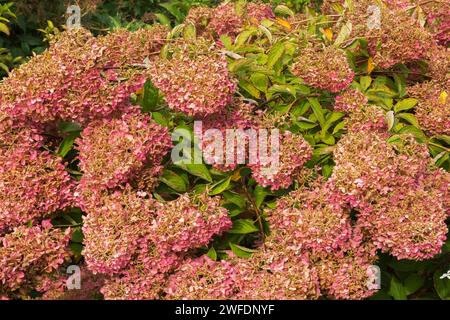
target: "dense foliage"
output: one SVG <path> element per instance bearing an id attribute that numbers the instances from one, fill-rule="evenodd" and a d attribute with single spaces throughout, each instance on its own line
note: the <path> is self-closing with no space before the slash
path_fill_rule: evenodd
<path id="1" fill-rule="evenodd" d="M 213 6 L 155 2 L 121 1 L 121 19 L 141 19 L 138 24 L 95 35 L 85 28 L 64 31 L 46 30 L 50 47 L 10 72 L 0 85 L 0 299 L 268 299 L 450 299 L 450 279 L 442 275 L 450 269 L 450 243 L 448 239 L 450 173 L 449 33 L 450 5 L 441 1 L 351 1 L 329 0 L 320 4 L 294 0 L 288 4 L 236 1 Z M 224 163 L 224 155 L 203 155 L 206 164 L 175 162 L 170 151 L 211 128 L 223 133 L 228 129 L 280 129 L 278 171 L 267 170 L 273 164 L 258 157 L 244 166 L 237 161 Z M 81 266 L 81 290 L 69 290 L 66 285 L 68 265 Z M 374 265 L 381 267 L 381 288 L 369 287 Z M 242 136 L 225 140 L 236 156 L 251 157 L 233 146 L 246 138 Z M 374 28 L 368 8 L 375 5 L 381 13 Z M 113 10 L 114 1 L 97 1 L 95 9 Z M 204 140 L 187 151 L 192 158 L 200 146 L 209 149 L 211 141 Z M 182 129 L 188 134 L 171 139 L 171 134 Z M 145 14 L 154 9 L 155 16 L 147 22 Z M 199 133 L 193 121 L 203 121 Z"/>

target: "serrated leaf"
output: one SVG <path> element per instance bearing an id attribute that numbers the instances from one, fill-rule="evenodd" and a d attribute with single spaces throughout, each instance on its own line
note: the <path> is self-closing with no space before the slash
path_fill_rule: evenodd
<path id="1" fill-rule="evenodd" d="M 269 84 L 269 79 L 266 75 L 259 73 L 253 73 L 250 78 L 251 81 L 254 86 L 259 90 L 263 92 L 266 92 Z"/>
<path id="2" fill-rule="evenodd" d="M 274 13 L 280 15 L 284 15 L 293 17 L 295 14 L 290 8 L 284 5 L 277 5 L 274 10 Z"/>
<path id="3" fill-rule="evenodd" d="M 239 86 L 249 93 L 255 98 L 259 99 L 260 97 L 260 91 L 253 85 L 249 82 L 242 79 L 239 82 Z"/>
<path id="4" fill-rule="evenodd" d="M 1 32 L 9 36 L 10 35 L 10 31 L 7 25 L 3 23 L 0 23 L 0 32 Z"/>
<path id="5" fill-rule="evenodd" d="M 171 27 L 171 22 L 169 18 L 165 15 L 160 13 L 154 13 L 154 14 L 158 20 L 159 23 L 166 26 Z"/>
<path id="6" fill-rule="evenodd" d="M 348 37 L 351 34 L 352 30 L 352 24 L 349 20 L 345 25 L 343 25 L 334 43 L 335 46 L 340 46 Z"/>
<path id="7" fill-rule="evenodd" d="M 225 191 L 223 194 L 223 195 L 227 202 L 229 202 L 234 204 L 241 208 L 245 208 L 246 206 L 247 200 L 242 196 L 236 193 L 234 193 L 229 191 Z"/>
<path id="8" fill-rule="evenodd" d="M 372 78 L 369 76 L 362 76 L 360 80 L 361 89 L 362 91 L 366 91 L 370 86 L 372 82 Z"/>
<path id="9" fill-rule="evenodd" d="M 59 147 L 58 152 L 57 154 L 63 158 L 72 150 L 74 143 L 75 139 L 79 136 L 79 132 L 74 132 L 64 138 Z"/>
<path id="10" fill-rule="evenodd" d="M 159 91 L 153 84 L 150 80 L 147 80 L 144 85 L 143 92 L 142 102 L 141 106 L 143 112 L 149 112 L 154 111 L 158 103 L 159 97 Z"/>
<path id="11" fill-rule="evenodd" d="M 413 274 L 408 275 L 404 282 L 404 286 L 406 291 L 406 294 L 409 295 L 414 293 L 423 286 L 423 285 L 425 281 L 423 278 L 413 273 Z"/>
<path id="12" fill-rule="evenodd" d="M 262 25 L 259 25 L 258 28 L 265 34 L 271 44 L 273 42 L 273 38 L 272 34 L 268 28 Z"/>
<path id="13" fill-rule="evenodd" d="M 264 200 L 266 196 L 271 194 L 270 192 L 263 187 L 259 185 L 258 184 L 255 188 L 253 193 L 255 198 L 255 201 L 257 208 L 261 208 L 260 207 Z"/>

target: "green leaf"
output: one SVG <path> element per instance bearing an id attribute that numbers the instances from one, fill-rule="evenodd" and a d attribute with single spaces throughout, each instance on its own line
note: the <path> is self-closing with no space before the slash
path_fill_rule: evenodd
<path id="1" fill-rule="evenodd" d="M 77 228 L 73 231 L 71 240 L 72 242 L 81 243 L 83 242 L 83 234 L 81 229 L 79 228 Z"/>
<path id="2" fill-rule="evenodd" d="M 174 172 L 170 170 L 165 170 L 163 174 L 160 178 L 160 181 L 176 191 L 181 193 L 187 191 L 187 186 L 185 180 L 180 176 Z"/>
<path id="3" fill-rule="evenodd" d="M 72 242 L 71 244 L 70 242 L 70 248 L 72 252 L 75 256 L 81 256 L 81 253 L 83 249 L 83 245 L 79 243 Z"/>
<path id="4" fill-rule="evenodd" d="M 212 182 L 213 180 L 205 164 L 191 164 L 177 163 L 176 166 L 184 170 L 195 176 L 199 177 L 209 182 Z"/>
<path id="5" fill-rule="evenodd" d="M 366 91 L 369 87 L 372 82 L 372 78 L 369 76 L 362 76 L 360 80 L 361 88 L 362 91 Z"/>
<path id="6" fill-rule="evenodd" d="M 414 126 L 418 128 L 420 128 L 418 121 L 414 115 L 409 113 L 400 113 L 396 115 L 398 119 L 399 118 L 405 120 Z"/>
<path id="7" fill-rule="evenodd" d="M 58 129 L 63 133 L 67 133 L 78 132 L 82 131 L 82 129 L 79 124 L 72 122 L 60 122 L 58 125 Z"/>
<path id="8" fill-rule="evenodd" d="M 284 5 L 277 5 L 274 10 L 274 13 L 278 15 L 290 16 L 292 17 L 296 14 L 288 7 Z"/>
<path id="9" fill-rule="evenodd" d="M 335 46 L 338 46 L 342 44 L 348 37 L 351 34 L 352 30 L 352 24 L 349 20 L 345 25 L 343 25 L 334 43 Z"/>
<path id="10" fill-rule="evenodd" d="M 210 195 L 217 195 L 221 193 L 227 189 L 230 185 L 231 180 L 231 176 L 228 177 L 218 182 L 213 188 L 210 193 Z"/>
<path id="11" fill-rule="evenodd" d="M 240 33 L 237 37 L 235 41 L 236 46 L 239 47 L 243 45 L 250 37 L 254 35 L 256 30 L 254 29 L 248 29 L 250 30 L 245 30 Z"/>
<path id="12" fill-rule="evenodd" d="M 227 202 L 232 203 L 236 205 L 240 208 L 245 208 L 246 206 L 247 200 L 242 196 L 233 192 L 229 191 L 225 191 L 223 194 L 223 195 Z"/>
<path id="13" fill-rule="evenodd" d="M 397 102 L 397 103 L 394 107 L 394 108 L 395 113 L 399 113 L 397 112 L 408 110 L 413 108 L 418 102 L 418 100 L 413 98 L 408 98 Z"/>
<path id="14" fill-rule="evenodd" d="M 253 194 L 254 192 L 255 202 L 257 207 L 260 208 L 260 207 L 264 200 L 266 196 L 271 194 L 270 192 L 265 189 L 265 188 L 259 185 L 258 184 L 255 188 Z"/>
<path id="15" fill-rule="evenodd" d="M 196 28 L 193 24 L 189 23 L 190 24 L 187 24 L 183 30 L 183 38 L 188 40 L 192 40 L 196 39 Z"/>
<path id="16" fill-rule="evenodd" d="M 1 32 L 9 36 L 10 35 L 10 31 L 7 25 L 3 23 L 0 23 L 0 32 Z"/>
<path id="17" fill-rule="evenodd" d="M 154 121 L 162 126 L 167 127 L 169 126 L 169 122 L 163 114 L 159 112 L 152 112 L 152 118 Z"/>
<path id="18" fill-rule="evenodd" d="M 450 300 L 450 280 L 442 275 L 448 271 L 443 269 L 439 269 L 434 273 L 433 277 L 434 287 L 439 296 L 442 300 Z"/>
<path id="19" fill-rule="evenodd" d="M 340 119 L 345 116 L 345 113 L 337 112 L 332 112 L 330 116 L 328 117 L 327 118 L 325 123 L 322 129 L 322 134 L 325 134 L 332 125 L 332 124 Z"/>
<path id="20" fill-rule="evenodd" d="M 242 79 L 239 82 L 239 86 L 249 93 L 255 98 L 259 99 L 260 97 L 260 91 L 254 86 L 249 82 Z"/>
<path id="21" fill-rule="evenodd" d="M 72 150 L 74 143 L 75 139 L 79 136 L 79 132 L 74 132 L 64 138 L 59 147 L 58 152 L 57 154 L 63 158 Z"/>
<path id="22" fill-rule="evenodd" d="M 416 274 L 412 273 L 413 274 L 408 275 L 404 282 L 404 287 L 406 291 L 407 296 L 408 295 L 412 294 L 422 287 L 425 281 L 424 279 Z"/>
<path id="23" fill-rule="evenodd" d="M 256 250 L 250 249 L 230 242 L 229 244 L 231 249 L 236 256 L 240 258 L 249 258 L 253 255 L 251 254 L 257 251 Z"/>
<path id="24" fill-rule="evenodd" d="M 315 116 L 319 122 L 322 128 L 323 127 L 325 123 L 325 119 L 324 117 L 323 110 L 317 98 L 308 98 L 308 100 L 310 103 L 312 109 Z"/>
<path id="25" fill-rule="evenodd" d="M 267 66 L 270 68 L 272 68 L 280 59 L 283 55 L 285 50 L 285 46 L 283 42 L 276 42 L 278 43 L 274 44 L 270 51 L 268 55 Z"/>
<path id="26" fill-rule="evenodd" d="M 394 276 L 391 279 L 389 294 L 396 300 L 406 300 L 407 298 L 407 291 L 401 282 Z"/>
<path id="27" fill-rule="evenodd" d="M 233 226 L 232 227 L 228 232 L 228 233 L 235 234 L 246 234 L 256 232 L 260 231 L 259 230 L 254 224 L 252 220 L 248 219 L 238 219 L 233 222 Z"/>
<path id="28" fill-rule="evenodd" d="M 154 111 L 158 103 L 159 99 L 159 91 L 153 84 L 150 80 L 147 80 L 144 85 L 144 90 L 142 99 L 142 103 L 141 107 L 143 112 L 149 112 Z"/>
<path id="29" fill-rule="evenodd" d="M 255 87 L 259 90 L 263 92 L 266 92 L 269 84 L 269 79 L 266 75 L 259 73 L 253 73 L 250 78 L 250 80 Z"/>
<path id="30" fill-rule="evenodd" d="M 165 15 L 160 13 L 154 13 L 154 14 L 158 20 L 161 24 L 166 26 L 171 27 L 171 22 L 169 18 Z"/>
<path id="31" fill-rule="evenodd" d="M 217 260 L 217 253 L 215 249 L 213 248 L 215 247 L 211 247 L 207 253 L 206 255 L 211 259 L 215 261 Z"/>

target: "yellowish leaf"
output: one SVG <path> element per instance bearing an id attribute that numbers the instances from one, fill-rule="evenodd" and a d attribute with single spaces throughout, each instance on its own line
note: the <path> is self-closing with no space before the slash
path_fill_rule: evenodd
<path id="1" fill-rule="evenodd" d="M 241 178 L 240 171 L 241 170 L 236 170 L 238 171 L 234 172 L 233 176 L 232 174 L 231 180 L 235 182 L 239 180 Z"/>
<path id="2" fill-rule="evenodd" d="M 375 66 L 373 62 L 373 58 L 371 57 L 369 57 L 367 67 L 367 73 L 370 74 L 372 74 L 370 73 L 374 70 Z"/>
<path id="3" fill-rule="evenodd" d="M 277 17 L 276 20 L 279 24 L 286 28 L 286 29 L 291 30 L 292 28 L 291 24 L 287 21 L 281 18 Z"/>
<path id="4" fill-rule="evenodd" d="M 332 41 L 333 37 L 333 33 L 331 29 L 329 28 L 325 28 L 327 29 L 322 30 L 322 32 L 329 41 Z"/>
<path id="5" fill-rule="evenodd" d="M 445 105 L 446 104 L 448 95 L 446 91 L 442 91 L 439 97 L 439 103 L 443 105 Z"/>
<path id="6" fill-rule="evenodd" d="M 10 33 L 9 29 L 7 25 L 3 23 L 0 23 L 0 32 L 2 32 L 9 36 L 10 34 Z"/>

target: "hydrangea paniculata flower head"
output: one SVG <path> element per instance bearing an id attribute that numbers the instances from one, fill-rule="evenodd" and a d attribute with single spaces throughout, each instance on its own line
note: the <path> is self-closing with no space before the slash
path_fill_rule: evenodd
<path id="1" fill-rule="evenodd" d="M 252 176 L 260 185 L 265 187 L 269 185 L 272 190 L 277 190 L 283 188 L 288 188 L 292 183 L 295 175 L 312 156 L 312 148 L 302 136 L 294 134 L 288 131 L 286 131 L 279 136 L 279 150 L 275 150 L 270 141 L 267 143 L 269 150 L 267 159 L 263 159 L 260 154 L 256 164 L 250 164 L 249 166 L 252 170 Z M 270 154 L 274 155 L 274 153 L 279 152 L 279 159 L 278 163 L 273 163 Z M 259 147 L 260 153 L 261 151 L 261 147 Z"/>
<path id="2" fill-rule="evenodd" d="M 98 203 L 93 204 L 91 208 L 86 208 L 87 214 L 84 218 L 83 230 L 85 246 L 83 250 L 83 255 L 87 265 L 90 270 L 95 273 L 103 273 L 114 274 L 128 268 L 133 258 L 137 253 L 141 241 L 143 241 L 149 233 L 151 222 L 155 215 L 155 206 L 152 199 L 147 199 L 140 197 L 129 188 L 127 188 L 123 191 L 117 191 L 109 195 L 105 194 L 99 199 Z"/>
<path id="3" fill-rule="evenodd" d="M 427 81 L 429 82 L 420 83 L 413 86 L 408 89 L 410 96 L 419 100 L 415 109 L 416 113 L 415 114 L 422 128 L 433 134 L 443 134 L 450 135 L 450 97 L 448 99 L 449 87 L 441 84 L 435 81 Z"/>
<path id="4" fill-rule="evenodd" d="M 175 47 L 174 52 L 171 58 L 161 59 L 151 70 L 150 77 L 153 83 L 164 95 L 169 107 L 175 111 L 185 113 L 192 116 L 204 116 L 220 112 L 228 105 L 232 102 L 234 93 L 236 88 L 236 84 L 228 71 L 226 58 L 215 50 L 213 45 L 205 40 L 193 43 L 183 43 Z"/>
<path id="5" fill-rule="evenodd" d="M 208 244 L 215 235 L 219 235 L 231 227 L 232 222 L 228 216 L 228 211 L 220 206 L 220 197 L 211 198 L 205 193 L 191 196 L 183 195 L 173 201 L 162 204 L 157 211 L 156 219 L 153 221 L 151 237 L 154 242 L 162 252 L 170 251 L 177 252 L 182 252 Z"/>
<path id="6" fill-rule="evenodd" d="M 297 248 L 307 252 L 311 252 L 317 255 L 333 252 L 346 247 L 352 235 L 349 212 L 338 203 L 336 203 L 329 197 L 328 190 L 323 187 L 318 187 L 312 190 L 303 190 L 303 188 L 292 192 L 279 200 L 275 209 L 271 210 L 269 214 L 269 220 L 271 227 L 287 239 L 293 248 Z"/>
<path id="7" fill-rule="evenodd" d="M 335 111 L 344 112 L 352 112 L 356 111 L 360 109 L 368 103 L 368 99 L 360 90 L 353 89 L 346 90 L 335 98 L 335 102 L 334 109 Z"/>
<path id="8" fill-rule="evenodd" d="M 81 134 L 81 138 L 77 140 L 80 164 L 80 168 L 84 173 L 83 178 L 89 185 L 101 188 L 113 188 L 120 184 L 128 181 L 146 165 L 159 166 L 163 157 L 169 150 L 171 146 L 171 140 L 167 129 L 157 124 L 147 115 L 142 114 L 138 115 L 124 114 L 120 119 L 104 120 L 92 122 Z"/>
<path id="9" fill-rule="evenodd" d="M 0 155 L 0 234 L 6 230 L 18 226 L 31 220 L 38 220 L 51 215 L 56 211 L 64 209 L 73 203 L 73 196 L 74 184 L 59 157 L 52 155 L 45 151 L 32 150 L 27 143 L 25 147 L 20 145 L 11 147 L 6 151 L 2 151 Z"/>
<path id="10" fill-rule="evenodd" d="M 254 106 L 239 99 L 235 99 L 234 103 L 224 111 L 220 113 L 208 116 L 202 119 L 202 132 L 196 132 L 196 135 L 202 137 L 202 144 L 203 156 L 206 162 L 212 165 L 215 169 L 226 172 L 234 170 L 238 165 L 241 160 L 248 160 L 249 154 L 247 154 L 249 143 L 252 133 L 257 134 L 255 130 L 256 123 L 252 114 L 252 110 Z M 216 135 L 205 135 L 210 129 L 219 130 L 222 136 L 223 143 L 219 146 L 220 150 L 216 150 Z M 235 151 L 233 155 L 233 159 L 227 159 L 227 155 L 225 151 L 228 151 L 232 146 Z"/>
<path id="11" fill-rule="evenodd" d="M 229 299 L 234 298 L 239 289 L 239 271 L 237 266 L 231 262 L 223 260 L 221 261 L 214 261 L 206 256 L 202 256 L 194 259 L 187 259 L 179 268 L 176 273 L 170 276 L 165 290 L 167 299 L 180 299 L 201 300 L 212 299 L 216 300 L 221 299 Z"/>
<path id="12" fill-rule="evenodd" d="M 20 288 L 24 289 L 33 289 L 33 285 L 40 276 L 54 272 L 62 265 L 69 256 L 67 246 L 71 236 L 70 227 L 64 231 L 56 229 L 52 229 L 50 221 L 44 221 L 42 226 L 38 225 L 33 227 L 21 226 L 16 228 L 10 233 L 0 238 L 0 290 L 3 292 L 13 292 Z"/>
<path id="13" fill-rule="evenodd" d="M 347 58 L 344 52 L 332 46 L 330 46 L 320 51 L 313 48 L 306 48 L 301 51 L 299 57 L 297 57 L 292 67 L 292 73 L 296 76 L 302 78 L 306 84 L 314 87 L 333 92 L 338 92 L 348 87 L 351 83 L 354 77 L 354 73 L 347 62 Z"/>

